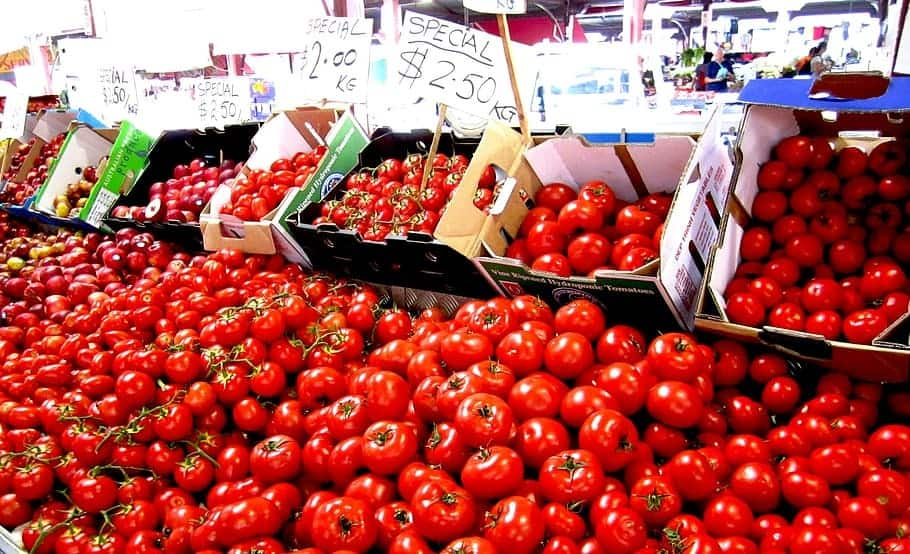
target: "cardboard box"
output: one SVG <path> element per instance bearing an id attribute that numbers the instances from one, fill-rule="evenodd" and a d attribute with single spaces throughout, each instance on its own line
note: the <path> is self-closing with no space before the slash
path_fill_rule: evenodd
<path id="1" fill-rule="evenodd" d="M 100 166 L 109 154 L 119 132 L 117 129 L 93 129 L 81 124 L 73 124 L 61 148 L 60 153 L 49 169 L 47 180 L 36 191 L 32 205 L 32 209 L 46 214 L 55 215 L 54 198 L 65 193 L 68 186 L 80 180 L 82 171 L 87 166 L 95 166 L 101 171 Z M 91 210 L 91 204 L 87 203 L 76 219 L 83 219 L 83 213 L 88 214 Z"/>
<path id="2" fill-rule="evenodd" d="M 19 184 L 25 180 L 29 172 L 33 169 L 43 147 L 50 142 L 59 134 L 67 132 L 70 124 L 75 118 L 75 112 L 62 110 L 44 110 L 37 113 L 29 113 L 26 118 L 24 141 L 34 140 L 25 158 L 15 175 L 9 179 Z M 16 139 L 12 139 L 2 160 L 0 167 L 0 175 L 5 175 L 11 166 L 12 159 L 22 142 Z"/>
<path id="3" fill-rule="evenodd" d="M 321 203 L 304 203 L 298 212 L 287 217 L 292 234 L 316 270 L 330 271 L 338 275 L 374 283 L 476 298 L 490 297 L 500 293 L 472 261 L 450 245 L 439 240 L 435 237 L 425 233 L 411 232 L 406 236 L 389 236 L 383 241 L 365 241 L 357 232 L 340 228 L 330 223 L 315 226 L 310 223 L 319 215 Z M 388 157 L 403 159 L 409 154 L 429 151 L 434 133 L 428 130 L 417 130 L 407 133 L 395 133 L 380 129 L 360 154 L 357 169 L 377 166 Z M 448 133 L 442 133 L 437 151 L 446 154 L 461 153 L 473 158 L 461 182 L 481 173 L 475 168 L 477 141 L 461 140 Z M 326 199 L 340 198 L 345 191 L 343 185 L 335 188 Z"/>
<path id="4" fill-rule="evenodd" d="M 259 123 L 226 126 L 223 130 L 215 128 L 170 130 L 162 132 L 153 142 L 143 165 L 131 189 L 118 200 L 115 205 L 146 206 L 149 200 L 148 191 L 153 183 L 171 179 L 174 165 L 185 164 L 196 158 L 202 158 L 213 164 L 229 159 L 243 163 L 250 155 L 251 140 L 259 128 Z M 104 225 L 114 230 L 128 227 L 151 233 L 158 238 L 175 242 L 191 250 L 202 250 L 202 238 L 199 224 L 178 222 L 142 222 L 127 218 L 108 217 L 104 219 Z"/>
<path id="5" fill-rule="evenodd" d="M 708 270 L 699 301 L 696 328 L 745 341 L 764 344 L 789 356 L 801 358 L 845 372 L 856 378 L 878 381 L 906 381 L 910 375 L 910 320 L 906 316 L 890 327 L 869 346 L 827 340 L 820 336 L 766 326 L 760 329 L 731 323 L 725 312 L 724 292 L 740 262 L 739 248 L 752 203 L 757 193 L 757 175 L 760 165 L 769 159 L 774 146 L 783 138 L 801 133 L 832 138 L 842 147 L 847 144 L 869 148 L 887 138 L 906 138 L 910 132 L 910 78 L 896 78 L 890 81 L 879 76 L 864 74 L 829 74 L 814 81 L 785 79 L 751 81 L 741 93 L 740 100 L 748 105 L 737 145 L 737 166 L 732 190 L 723 217 L 720 239 L 709 258 Z"/>
<path id="6" fill-rule="evenodd" d="M 359 153 L 368 142 L 368 137 L 350 111 L 341 112 L 328 109 L 303 108 L 276 114 L 263 124 L 252 140 L 253 152 L 242 170 L 244 176 L 257 169 L 268 169 L 272 162 L 280 158 L 290 158 L 298 152 L 309 152 L 321 145 L 326 145 L 327 151 L 312 177 L 301 187 L 293 187 L 279 205 L 260 221 L 244 221 L 230 215 L 219 213 L 222 207 L 230 198 L 233 183 L 224 183 L 216 192 L 200 218 L 205 250 L 231 248 L 254 254 L 281 254 L 290 261 L 309 267 L 310 263 L 304 252 L 292 237 L 286 220 L 303 202 L 319 202 L 357 163 Z"/>
<path id="7" fill-rule="evenodd" d="M 509 295 L 534 294 L 557 307 L 577 298 L 588 298 L 621 321 L 641 323 L 650 328 L 664 329 L 676 327 L 692 328 L 701 270 L 692 253 L 717 233 L 717 223 L 706 209 L 697 209 L 711 192 L 712 180 L 703 176 L 717 173 L 706 169 L 708 164 L 732 165 L 728 158 L 711 159 L 717 152 L 705 141 L 697 148 L 691 136 L 640 134 L 565 135 L 545 140 L 537 140 L 535 145 L 525 150 L 520 137 L 513 131 L 499 127 L 488 127 L 487 134 L 493 133 L 490 151 L 498 145 L 508 145 L 512 157 L 501 151 L 488 159 L 516 179 L 504 190 L 488 216 L 471 204 L 472 188 L 459 189 L 438 233 L 440 239 L 461 249 L 466 255 L 473 256 L 489 276 Z M 577 189 L 586 182 L 595 179 L 607 182 L 622 200 L 631 201 L 653 192 L 676 193 L 665 227 L 665 239 L 660 248 L 661 259 L 634 272 L 599 271 L 594 278 L 578 277 L 563 278 L 531 269 L 520 262 L 503 256 L 532 205 L 534 196 L 544 182 L 563 182 Z M 713 118 L 708 133 L 719 136 L 717 118 Z M 485 136 L 478 151 L 484 150 Z"/>

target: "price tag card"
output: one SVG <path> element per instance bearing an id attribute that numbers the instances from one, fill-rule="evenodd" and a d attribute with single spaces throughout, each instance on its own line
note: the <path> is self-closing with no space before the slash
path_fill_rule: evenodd
<path id="1" fill-rule="evenodd" d="M 4 110 L 0 119 L 0 139 L 12 138 L 17 139 L 21 138 L 25 132 L 25 124 L 27 112 L 28 95 L 20 90 L 16 89 L 10 91 L 7 95 L 5 101 Z"/>
<path id="2" fill-rule="evenodd" d="M 524 14 L 527 9 L 527 5 L 526 0 L 464 0 L 463 4 L 465 8 L 482 13 L 495 14 Z"/>
<path id="3" fill-rule="evenodd" d="M 134 68 L 130 66 L 106 65 L 98 68 L 97 81 L 100 91 L 100 96 L 102 103 L 101 117 L 106 123 L 111 124 L 130 118 L 135 118 L 139 110 Z"/>
<path id="4" fill-rule="evenodd" d="M 370 64 L 370 52 L 372 37 L 372 19 L 333 17 L 320 17 L 307 20 L 302 28 L 307 41 L 303 50 L 294 56 L 294 71 L 304 82 L 304 94 L 310 98 L 349 103 L 366 103 Z"/>
<path id="5" fill-rule="evenodd" d="M 217 127 L 222 128 L 226 125 L 240 123 L 248 119 L 250 107 L 249 79 L 245 77 L 216 77 L 196 80 L 194 88 L 194 98 L 200 121 L 200 127 Z"/>
<path id="6" fill-rule="evenodd" d="M 430 16 L 408 11 L 404 16 L 396 68 L 389 81 L 405 90 L 424 96 L 466 112 L 515 124 L 518 118 L 501 39 L 496 36 Z M 529 106 L 533 83 L 522 79 L 535 77 L 527 69 L 533 64 L 533 54 L 529 46 L 512 44 L 513 60 L 524 105 Z"/>

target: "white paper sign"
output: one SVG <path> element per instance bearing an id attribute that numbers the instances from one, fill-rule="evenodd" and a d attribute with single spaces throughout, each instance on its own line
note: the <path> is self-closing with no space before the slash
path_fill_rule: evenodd
<path id="1" fill-rule="evenodd" d="M 524 14 L 527 9 L 526 0 L 463 0 L 464 7 L 481 13 L 496 14 Z"/>
<path id="2" fill-rule="evenodd" d="M 499 37 L 426 15 L 408 11 L 404 16 L 396 67 L 389 77 L 391 84 L 405 91 L 418 94 L 467 112 L 512 123 L 518 123 L 517 112 L 501 41 Z M 524 106 L 529 106 L 532 86 L 522 78 L 533 77 L 527 70 L 533 63 L 533 52 L 525 45 L 512 44 L 513 59 Z"/>
<path id="3" fill-rule="evenodd" d="M 332 17 L 309 18 L 301 28 L 306 40 L 303 50 L 294 55 L 294 72 L 303 81 L 303 94 L 310 98 L 353 103 L 365 103 L 369 78 L 371 41 L 372 37 L 372 19 Z"/>
<path id="4" fill-rule="evenodd" d="M 102 105 L 101 118 L 107 123 L 112 123 L 135 117 L 138 113 L 138 97 L 135 82 L 135 69 L 131 66 L 112 65 L 103 66 L 98 68 L 98 84 Z"/>
<path id="5" fill-rule="evenodd" d="M 193 84 L 194 88 L 194 99 L 200 122 L 200 127 L 222 127 L 226 125 L 240 123 L 248 119 L 250 99 L 249 94 L 249 79 L 245 77 L 216 77 L 195 80 Z"/>
<path id="6" fill-rule="evenodd" d="M 18 89 L 10 89 L 6 96 L 5 101 L 4 110 L 0 119 L 0 139 L 13 138 L 17 139 L 23 137 L 25 130 L 25 122 L 27 113 L 28 95 Z"/>

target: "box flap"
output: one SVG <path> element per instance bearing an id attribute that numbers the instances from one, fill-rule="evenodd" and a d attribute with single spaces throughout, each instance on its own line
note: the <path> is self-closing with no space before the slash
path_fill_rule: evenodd
<path id="1" fill-rule="evenodd" d="M 72 111 L 54 110 L 47 110 L 40 113 L 34 127 L 33 134 L 45 142 L 51 142 L 55 136 L 65 131 L 71 122 L 77 119 L 77 112 Z"/>
<path id="2" fill-rule="evenodd" d="M 826 77 L 815 81 L 802 79 L 752 79 L 740 92 L 739 101 L 743 103 L 775 106 L 803 110 L 865 112 L 873 113 L 910 111 L 910 77 L 894 77 L 880 96 L 861 98 L 849 98 L 844 95 L 858 89 L 863 90 L 881 91 L 881 76 L 841 74 L 836 80 L 845 79 L 844 75 L 853 80 L 852 86 L 848 87 L 825 81 L 834 77 Z"/>
<path id="3" fill-rule="evenodd" d="M 729 146 L 723 133 L 720 114 L 715 110 L 692 155 L 688 165 L 681 175 L 679 185 L 664 228 L 664 236 L 673 240 L 662 240 L 660 247 L 660 267 L 658 273 L 660 281 L 681 320 L 687 328 L 693 328 L 698 294 L 705 272 L 706 263 L 719 236 L 719 211 L 725 206 L 734 172 Z"/>
<path id="4" fill-rule="evenodd" d="M 264 123 L 252 140 L 254 150 L 250 155 L 246 165 L 249 169 L 267 169 L 274 160 L 281 158 L 290 158 L 298 152 L 309 152 L 319 145 L 324 144 L 324 139 L 339 116 L 338 111 L 327 109 L 303 109 L 278 113 Z"/>
<path id="5" fill-rule="evenodd" d="M 488 165 L 494 165 L 517 179 L 516 185 L 539 188 L 540 183 L 522 156 L 527 146 L 522 136 L 507 125 L 496 121 L 490 121 L 467 168 L 434 233 L 435 237 L 466 257 L 473 258 L 481 254 L 483 241 L 498 241 L 492 246 L 499 254 L 504 253 L 507 243 L 496 229 L 489 229 L 488 216 L 474 205 L 473 200 L 479 178 Z M 509 233 L 516 233 L 526 212 L 526 207 L 517 217 L 499 216 L 499 220 Z M 509 213 L 515 211 L 507 208 L 502 211 Z"/>
<path id="6" fill-rule="evenodd" d="M 561 182 L 578 187 L 589 181 L 600 180 L 610 185 L 618 197 L 628 202 L 633 202 L 641 196 L 639 189 L 643 186 L 650 192 L 673 192 L 679 181 L 679 177 L 693 153 L 694 141 L 688 136 L 652 136 L 652 142 L 626 145 L 589 145 L 581 137 L 573 136 L 550 139 L 528 150 L 524 155 L 542 183 Z"/>

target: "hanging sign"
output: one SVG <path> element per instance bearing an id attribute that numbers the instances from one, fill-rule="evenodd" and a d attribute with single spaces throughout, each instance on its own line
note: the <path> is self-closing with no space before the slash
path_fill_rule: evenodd
<path id="1" fill-rule="evenodd" d="M 408 11 L 404 16 L 396 68 L 390 76 L 390 82 L 406 91 L 418 94 L 463 111 L 512 123 L 518 123 L 518 117 L 501 39 L 496 36 L 430 16 Z M 532 66 L 533 56 L 530 47 L 514 44 L 512 48 L 515 67 L 527 69 Z M 520 79 L 527 71 L 517 81 L 525 104 L 529 104 L 532 87 Z"/>
<path id="2" fill-rule="evenodd" d="M 301 31 L 307 39 L 302 51 L 294 55 L 294 72 L 303 82 L 303 93 L 309 98 L 351 103 L 366 103 L 370 64 L 370 53 L 372 38 L 372 19 L 334 17 L 320 17 L 306 20 Z"/>
<path id="3" fill-rule="evenodd" d="M 0 119 L 0 139 L 4 139 L 8 138 L 17 139 L 21 138 L 25 132 L 25 122 L 27 113 L 28 95 L 18 89 L 10 89 L 5 98 L 4 110 Z"/>
<path id="4" fill-rule="evenodd" d="M 134 117 L 138 114 L 138 98 L 135 82 L 135 71 L 132 66 L 112 65 L 99 66 L 97 74 L 97 85 L 100 91 L 100 98 L 102 102 L 101 118 L 106 122 L 110 124 Z"/>
<path id="5" fill-rule="evenodd" d="M 527 5 L 526 0 L 464 0 L 464 7 L 480 13 L 497 14 L 524 14 L 527 9 Z"/>
<path id="6" fill-rule="evenodd" d="M 249 119 L 250 100 L 249 89 L 249 79 L 244 77 L 214 77 L 195 80 L 193 84 L 194 90 L 194 99 L 200 122 L 200 127 L 217 127 L 222 128 L 226 125 L 239 123 Z"/>

